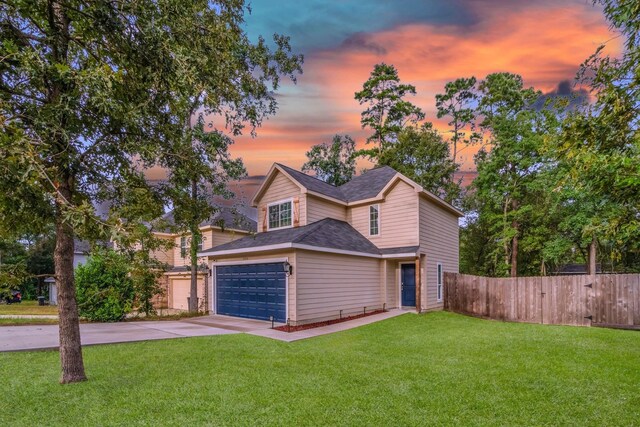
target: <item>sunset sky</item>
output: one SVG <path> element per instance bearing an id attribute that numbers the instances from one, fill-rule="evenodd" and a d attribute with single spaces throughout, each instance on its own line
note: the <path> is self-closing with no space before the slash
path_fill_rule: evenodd
<path id="1" fill-rule="evenodd" d="M 361 147 L 369 131 L 360 128 L 360 114 L 363 109 L 354 98 L 376 63 L 383 62 L 395 65 L 402 81 L 416 86 L 417 95 L 410 100 L 426 112 L 427 118 L 442 129 L 444 125 L 435 119 L 435 94 L 442 91 L 445 83 L 460 77 L 476 76 L 479 80 L 493 72 L 506 71 L 521 74 L 527 84 L 548 93 L 557 91 L 561 82 L 570 81 L 562 87 L 574 90 L 573 80 L 580 64 L 600 45 L 613 37 L 599 8 L 584 0 L 456 0 L 406 1 L 270 0 L 253 0 L 250 4 L 253 13 L 246 16 L 247 31 L 254 41 L 260 34 L 269 40 L 273 33 L 289 35 L 294 52 L 305 54 L 304 73 L 299 77 L 297 85 L 286 83 L 278 93 L 279 111 L 258 129 L 256 139 L 246 135 L 236 139 L 231 154 L 243 158 L 250 176 L 264 175 L 275 160 L 299 168 L 305 160 L 305 153 L 312 145 L 328 141 L 335 133 L 350 134 Z M 473 170 L 472 150 L 467 150 L 462 170 Z M 620 51 L 619 39 L 608 42 L 609 52 Z"/>

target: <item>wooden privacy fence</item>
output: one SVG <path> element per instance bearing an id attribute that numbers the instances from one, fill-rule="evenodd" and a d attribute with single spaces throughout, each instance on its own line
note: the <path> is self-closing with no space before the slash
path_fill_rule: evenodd
<path id="1" fill-rule="evenodd" d="M 444 282 L 444 299 L 445 309 L 453 312 L 507 321 L 549 324 L 586 326 L 594 325 L 636 328 L 640 328 L 640 274 L 633 274 L 585 276 L 549 276 L 539 277 L 493 278 L 451 273 L 445 273 Z"/>

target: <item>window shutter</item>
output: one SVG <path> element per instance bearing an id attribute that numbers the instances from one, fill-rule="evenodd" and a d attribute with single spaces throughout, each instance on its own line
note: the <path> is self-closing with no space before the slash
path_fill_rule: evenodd
<path id="1" fill-rule="evenodd" d="M 300 224 L 299 203 L 299 197 L 295 197 L 293 201 L 293 221 L 294 219 L 293 226 L 297 228 Z"/>
<path id="2" fill-rule="evenodd" d="M 264 207 L 262 209 L 263 216 L 262 231 L 265 232 L 267 231 L 267 220 L 268 222 L 267 213 L 267 209 L 268 208 Z"/>

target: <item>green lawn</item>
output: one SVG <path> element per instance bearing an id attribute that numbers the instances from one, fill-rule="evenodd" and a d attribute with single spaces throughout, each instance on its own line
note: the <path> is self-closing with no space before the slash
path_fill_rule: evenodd
<path id="1" fill-rule="evenodd" d="M 410 314 L 346 332 L 288 344 L 245 334 L 87 347 L 84 352 L 89 382 L 64 386 L 58 384 L 58 356 L 56 352 L 0 353 L 0 393 L 1 398 L 0 425 L 265 425 L 577 425 L 640 425 L 640 333 L 632 331 L 501 323 L 445 313 L 434 313 L 420 316 Z"/>
<path id="2" fill-rule="evenodd" d="M 24 301 L 20 303 L 10 304 L 0 304 L 0 315 L 57 315 L 58 311 L 57 306 L 39 306 L 37 301 Z"/>
<path id="3" fill-rule="evenodd" d="M 37 319 L 15 318 L 0 318 L 0 326 L 13 326 L 34 325 L 55 324 L 59 323 L 57 319 Z"/>

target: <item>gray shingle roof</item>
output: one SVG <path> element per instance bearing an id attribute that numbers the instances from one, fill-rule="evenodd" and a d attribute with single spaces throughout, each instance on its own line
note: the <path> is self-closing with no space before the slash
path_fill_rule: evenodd
<path id="1" fill-rule="evenodd" d="M 385 255 L 391 255 L 409 253 L 415 253 L 419 250 L 419 246 L 406 246 L 408 247 L 404 247 L 386 248 L 380 249 L 380 252 Z"/>
<path id="2" fill-rule="evenodd" d="M 257 231 L 257 222 L 238 212 L 231 208 L 223 207 L 212 217 L 209 220 L 201 222 L 200 227 L 212 226 L 217 227 L 221 227 L 252 232 Z M 173 210 L 164 215 L 163 220 L 170 226 L 175 225 Z M 170 231 L 168 227 L 161 231 Z"/>
<path id="3" fill-rule="evenodd" d="M 356 230 L 348 223 L 331 218 L 327 218 L 305 226 L 265 232 L 243 238 L 200 252 L 199 255 L 214 254 L 221 251 L 255 248 L 287 243 L 292 243 L 317 247 L 380 255 L 387 253 L 416 253 L 418 247 L 404 248 L 397 252 L 391 252 L 387 249 L 381 250 Z"/>
<path id="4" fill-rule="evenodd" d="M 339 187 L 346 201 L 357 201 L 372 198 L 378 195 L 382 190 L 392 179 L 397 173 L 392 167 L 384 166 L 369 170 L 362 174 L 353 178 L 352 180 Z"/>
<path id="5" fill-rule="evenodd" d="M 316 178 L 281 164 L 277 164 L 302 185 L 309 190 L 331 197 L 335 198 L 342 201 L 346 201 L 342 193 L 339 188 L 325 182 Z"/>
<path id="6" fill-rule="evenodd" d="M 386 166 L 374 168 L 360 175 L 355 177 L 347 183 L 339 187 L 334 186 L 316 178 L 281 164 L 277 164 L 282 168 L 296 180 L 307 189 L 342 201 L 347 202 L 363 200 L 377 196 L 381 191 L 397 173 L 393 168 Z"/>

